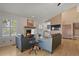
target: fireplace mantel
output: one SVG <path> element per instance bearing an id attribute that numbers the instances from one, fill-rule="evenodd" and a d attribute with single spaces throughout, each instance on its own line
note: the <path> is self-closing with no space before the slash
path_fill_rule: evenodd
<path id="1" fill-rule="evenodd" d="M 24 26 L 24 28 L 28 28 L 33 29 L 37 27 L 32 27 Z"/>

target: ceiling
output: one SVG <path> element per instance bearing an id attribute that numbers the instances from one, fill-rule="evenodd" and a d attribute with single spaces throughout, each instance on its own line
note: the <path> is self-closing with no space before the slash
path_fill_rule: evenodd
<path id="1" fill-rule="evenodd" d="M 20 16 L 27 17 L 31 17 L 37 20 L 38 18 L 39 22 L 41 20 L 47 20 L 61 12 L 65 11 L 66 10 L 75 6 L 77 4 L 73 3 L 63 3 L 59 6 L 56 5 L 59 3 L 0 3 L 0 12 L 4 12 L 9 13 Z"/>

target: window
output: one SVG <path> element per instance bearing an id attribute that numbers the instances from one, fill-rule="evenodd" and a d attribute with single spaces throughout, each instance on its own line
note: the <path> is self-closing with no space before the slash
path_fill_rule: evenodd
<path id="1" fill-rule="evenodd" d="M 2 28 L 2 36 L 10 36 L 10 28 Z"/>
<path id="2" fill-rule="evenodd" d="M 16 27 L 11 27 L 11 36 L 17 35 L 16 34 Z"/>
<path id="3" fill-rule="evenodd" d="M 11 21 L 11 36 L 12 36 L 16 35 L 16 21 L 17 20 L 13 19 Z"/>
<path id="4" fill-rule="evenodd" d="M 2 29 L 0 27 L 0 38 L 2 35 Z"/>
<path id="5" fill-rule="evenodd" d="M 2 27 L 1 29 L 2 25 L 1 27 L 2 23 L 1 16 L 0 18 L 0 38 L 2 35 Z"/>
<path id="6" fill-rule="evenodd" d="M 2 21 L 2 27 L 10 27 L 10 20 L 6 18 L 3 18 Z"/>
<path id="7" fill-rule="evenodd" d="M 0 20 L 1 25 L 0 23 L 0 30 L 1 28 L 0 32 L 2 32 L 2 34 L 0 34 L 0 36 L 12 36 L 16 35 L 16 21 L 14 17 L 12 18 L 6 17 L 2 17 L 1 21 L 2 20 L 1 22 Z"/>
<path id="8" fill-rule="evenodd" d="M 14 19 L 12 20 L 11 21 L 11 27 L 16 27 L 16 20 Z"/>

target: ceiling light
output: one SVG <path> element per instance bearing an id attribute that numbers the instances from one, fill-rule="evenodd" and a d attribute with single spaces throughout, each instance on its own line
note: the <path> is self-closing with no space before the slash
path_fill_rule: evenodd
<path id="1" fill-rule="evenodd" d="M 58 3 L 57 6 L 60 6 L 61 4 L 62 3 Z"/>

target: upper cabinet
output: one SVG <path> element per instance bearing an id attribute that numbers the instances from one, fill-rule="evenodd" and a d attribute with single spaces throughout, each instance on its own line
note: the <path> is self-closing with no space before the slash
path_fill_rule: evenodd
<path id="1" fill-rule="evenodd" d="M 76 7 L 74 7 L 68 10 L 63 12 L 62 15 L 62 24 L 73 24 L 75 22 L 79 22 L 79 18 L 78 13 L 76 9 Z"/>
<path id="2" fill-rule="evenodd" d="M 58 15 L 54 17 L 51 19 L 51 23 L 52 25 L 61 24 L 61 14 L 58 14 Z"/>
<path id="3" fill-rule="evenodd" d="M 73 24 L 74 28 L 75 29 L 79 29 L 79 23 L 75 23 Z"/>

